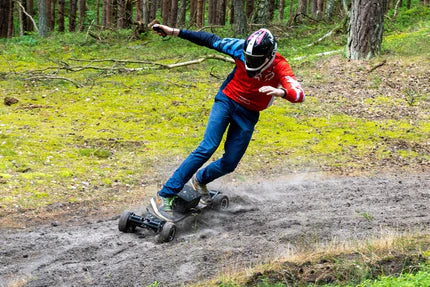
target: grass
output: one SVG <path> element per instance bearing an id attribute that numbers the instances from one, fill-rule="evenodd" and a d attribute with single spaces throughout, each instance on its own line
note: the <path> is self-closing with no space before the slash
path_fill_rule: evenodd
<path id="1" fill-rule="evenodd" d="M 429 235 L 391 235 L 383 234 L 381 238 L 375 238 L 364 241 L 344 242 L 333 241 L 327 244 L 318 244 L 305 251 L 290 251 L 290 255 L 282 259 L 246 269 L 237 270 L 227 270 L 215 280 L 208 282 L 202 282 L 191 286 L 219 286 L 228 287 L 251 286 L 268 287 L 291 286 L 322 286 L 326 287 L 343 286 L 371 287 L 376 286 L 427 286 L 430 279 Z"/>

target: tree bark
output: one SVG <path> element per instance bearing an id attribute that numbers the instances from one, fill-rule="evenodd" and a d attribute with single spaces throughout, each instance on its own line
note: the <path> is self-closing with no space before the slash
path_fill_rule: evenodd
<path id="1" fill-rule="evenodd" d="M 226 22 L 226 16 L 227 0 L 219 0 L 218 3 L 218 8 L 217 6 L 218 11 L 217 16 L 217 24 L 220 25 L 224 26 Z"/>
<path id="2" fill-rule="evenodd" d="M 254 0 L 247 0 L 246 3 L 246 16 L 248 20 L 250 20 L 253 14 L 254 10 Z"/>
<path id="3" fill-rule="evenodd" d="M 205 9 L 204 0 L 197 0 L 197 4 L 196 11 L 197 12 L 196 17 L 196 25 L 199 27 L 203 27 L 204 25 L 204 13 Z"/>
<path id="4" fill-rule="evenodd" d="M 169 21 L 168 22 L 170 27 L 174 27 L 177 25 L 178 9 L 178 0 L 171 0 L 171 5 L 169 17 Z"/>
<path id="5" fill-rule="evenodd" d="M 57 0 L 50 0 L 49 4 L 49 8 L 48 12 L 49 18 L 48 27 L 49 25 L 49 31 L 54 31 L 55 27 L 56 13 L 56 4 Z"/>
<path id="6" fill-rule="evenodd" d="M 299 0 L 298 5 L 298 13 L 301 14 L 307 15 L 307 0 Z"/>
<path id="7" fill-rule="evenodd" d="M 86 16 L 86 0 L 79 0 L 79 31 L 84 31 L 85 20 Z"/>
<path id="8" fill-rule="evenodd" d="M 270 22 L 273 21 L 274 17 L 275 5 L 275 0 L 269 0 L 269 18 Z"/>
<path id="9" fill-rule="evenodd" d="M 185 26 L 186 12 L 186 0 L 180 0 L 179 11 L 178 10 L 177 25 L 179 27 L 183 27 Z"/>
<path id="10" fill-rule="evenodd" d="M 48 28 L 47 9 L 48 1 L 46 0 L 40 0 L 39 3 L 38 17 L 39 21 L 38 26 L 39 24 L 39 34 L 41 37 L 45 37 L 47 36 L 49 31 Z"/>
<path id="11" fill-rule="evenodd" d="M 31 16 L 32 17 L 34 17 L 34 5 L 33 0 L 27 0 L 25 4 L 25 6 L 27 14 Z M 33 31 L 34 29 L 32 20 L 28 15 L 26 18 L 26 31 Z"/>
<path id="12" fill-rule="evenodd" d="M 76 29 L 76 8 L 77 0 L 70 0 L 69 5 L 69 32 L 74 32 Z"/>
<path id="13" fill-rule="evenodd" d="M 256 9 L 255 10 L 254 16 L 254 20 L 253 22 L 257 24 L 261 24 L 266 25 L 270 23 L 270 0 L 257 0 L 255 4 Z"/>
<path id="14" fill-rule="evenodd" d="M 279 19 L 277 20 L 282 21 L 284 19 L 285 9 L 285 0 L 280 0 L 279 7 Z"/>
<path id="15" fill-rule="evenodd" d="M 350 24 L 350 28 L 348 42 L 348 57 L 353 60 L 364 59 L 369 59 L 379 54 L 380 52 L 384 26 L 384 8 L 387 0 L 353 0 L 351 9 Z"/>
<path id="16" fill-rule="evenodd" d="M 63 32 L 65 31 L 64 20 L 64 12 L 65 0 L 59 0 L 58 3 L 58 30 L 59 32 Z"/>
<path id="17" fill-rule="evenodd" d="M 242 0 L 234 0 L 234 17 L 235 21 L 234 26 L 234 32 L 238 35 L 242 35 L 246 34 L 247 30 L 247 26 L 245 13 L 244 8 L 244 1 Z"/>
<path id="18" fill-rule="evenodd" d="M 162 23 L 166 25 L 168 25 L 169 18 L 171 5 L 170 0 L 162 0 L 162 10 L 161 8 L 162 16 Z"/>
<path id="19" fill-rule="evenodd" d="M 148 23 L 151 23 L 156 17 L 157 6 L 156 3 L 157 0 L 149 0 L 149 4 L 148 2 L 149 8 Z"/>
<path id="20" fill-rule="evenodd" d="M 143 7 L 142 0 L 136 0 L 136 21 L 140 22 L 144 22 L 142 21 L 143 17 Z"/>
<path id="21" fill-rule="evenodd" d="M 126 14 L 126 0 L 118 0 L 118 17 L 117 26 L 119 29 L 123 29 L 125 28 Z"/>

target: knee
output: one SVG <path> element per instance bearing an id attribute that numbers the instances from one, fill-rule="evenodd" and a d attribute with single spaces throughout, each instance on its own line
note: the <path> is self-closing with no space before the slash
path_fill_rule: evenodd
<path id="1" fill-rule="evenodd" d="M 217 148 L 218 147 L 214 145 L 210 145 L 203 143 L 201 143 L 194 151 L 193 153 L 196 155 L 206 158 L 210 158 L 216 150 Z"/>
<path id="2" fill-rule="evenodd" d="M 234 171 L 238 165 L 238 161 L 234 161 L 223 158 L 222 158 L 220 162 L 220 168 L 226 173 L 230 173 Z"/>

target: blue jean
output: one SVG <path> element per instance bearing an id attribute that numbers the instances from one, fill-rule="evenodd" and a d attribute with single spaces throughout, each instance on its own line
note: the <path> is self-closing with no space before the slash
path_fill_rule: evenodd
<path id="1" fill-rule="evenodd" d="M 169 197 L 180 192 L 184 186 L 196 172 L 197 179 L 201 184 L 206 184 L 224 175 L 234 171 L 245 152 L 251 139 L 255 125 L 258 121 L 259 117 L 259 112 L 249 110 L 241 106 L 219 91 L 215 98 L 203 139 L 199 145 L 182 163 L 165 184 L 158 194 L 163 197 Z M 228 127 L 228 131 L 224 146 L 224 153 L 222 157 L 199 170 L 210 158 L 217 149 Z"/>

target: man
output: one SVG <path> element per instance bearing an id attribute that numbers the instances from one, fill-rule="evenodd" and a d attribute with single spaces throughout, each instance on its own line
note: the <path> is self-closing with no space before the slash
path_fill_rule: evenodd
<path id="1" fill-rule="evenodd" d="M 157 24 L 152 27 L 156 33 L 162 36 L 175 36 L 218 51 L 232 57 L 235 62 L 235 67 L 221 86 L 216 96 L 208 121 L 204 137 L 199 146 L 188 156 L 151 201 L 151 205 L 155 213 L 160 217 L 168 221 L 173 218 L 172 203 L 184 186 L 191 179 L 192 187 L 201 193 L 201 202 L 208 205 L 211 200 L 206 184 L 226 174 L 234 171 L 245 152 L 253 134 L 254 127 L 259 118 L 259 112 L 270 106 L 275 97 L 283 98 L 293 103 L 303 102 L 305 98 L 304 92 L 287 61 L 277 51 L 277 42 L 271 32 L 266 29 L 261 29 L 252 33 L 247 39 L 221 38 L 213 34 L 173 28 Z M 225 153 L 221 158 L 200 169 L 209 159 L 217 149 L 226 130 L 227 134 L 224 146 Z"/>

